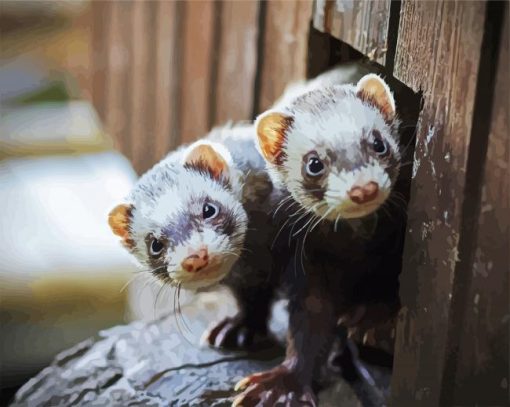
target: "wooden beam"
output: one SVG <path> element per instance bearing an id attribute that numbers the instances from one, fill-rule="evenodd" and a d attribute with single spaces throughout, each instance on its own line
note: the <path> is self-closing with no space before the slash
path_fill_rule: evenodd
<path id="1" fill-rule="evenodd" d="M 157 162 L 167 154 L 171 148 L 177 145 L 176 135 L 178 130 L 177 125 L 177 103 L 179 80 L 179 71 L 178 67 L 179 55 L 179 44 L 182 26 L 179 22 L 182 11 L 182 3 L 170 1 L 159 1 L 155 19 L 156 31 L 156 43 L 152 46 L 156 48 L 155 65 L 155 92 L 154 99 L 155 111 L 153 136 L 154 140 L 154 150 L 152 159 L 153 163 Z"/>
<path id="2" fill-rule="evenodd" d="M 131 70 L 132 68 L 131 83 L 131 92 L 130 98 L 131 106 L 131 151 L 132 163 L 137 173 L 143 173 L 153 164 L 154 134 L 154 122 L 155 90 L 157 85 L 155 81 L 155 45 L 158 41 L 154 24 L 157 14 L 158 3 L 150 1 L 135 1 L 133 5 L 133 11 L 131 25 L 133 32 Z"/>
<path id="3" fill-rule="evenodd" d="M 509 44 L 508 15 L 491 4 L 487 7 L 493 9 L 492 15 L 487 14 L 487 22 L 494 35 L 483 41 L 487 44 L 481 52 L 487 52 L 494 43 L 492 55 L 485 58 L 488 64 L 495 64 L 499 58 L 499 63 L 492 73 L 485 71 L 481 79 L 485 81 L 495 77 L 495 85 L 479 84 L 488 91 L 494 90 L 493 102 L 479 107 L 479 111 L 492 107 L 492 114 L 486 119 L 476 119 L 481 125 L 490 126 L 485 166 L 479 182 L 467 174 L 474 187 L 482 188 L 481 201 L 476 213 L 471 220 L 471 226 L 477 229 L 477 235 L 473 240 L 472 259 L 465 275 L 469 280 L 459 287 L 467 292 L 459 298 L 458 304 L 452 303 L 452 308 L 456 306 L 463 312 L 451 316 L 450 358 L 444 373 L 449 379 L 449 386 L 445 388 L 444 404 L 466 405 L 470 404 L 485 405 L 505 405 L 510 400 L 509 385 L 509 369 L 510 317 L 509 288 L 510 208 L 510 172 L 509 77 Z M 497 47 L 498 16 L 505 18 L 501 44 Z M 471 148 L 482 149 L 477 143 Z"/>
<path id="4" fill-rule="evenodd" d="M 394 75 L 413 90 L 423 94 L 423 109 L 419 117 L 408 219 L 408 229 L 403 256 L 403 268 L 401 276 L 401 296 L 403 305 L 397 326 L 392 398 L 392 405 L 440 405 L 449 318 L 452 285 L 459 262 L 459 242 L 463 219 L 462 209 L 464 200 L 478 198 L 464 195 L 471 131 L 485 15 L 485 2 L 424 2 L 404 1 L 402 5 L 396 54 Z"/>
<path id="5" fill-rule="evenodd" d="M 235 121 L 251 119 L 253 108 L 254 91 L 257 61 L 258 17 L 260 2 L 256 1 L 222 1 L 219 25 L 219 44 L 214 48 L 218 48 L 217 59 L 217 79 L 215 85 L 215 96 L 211 103 L 213 108 L 212 117 L 212 124 L 221 125 L 231 120 Z"/>
<path id="6" fill-rule="evenodd" d="M 106 108 L 105 123 L 107 131 L 114 139 L 116 147 L 131 160 L 131 115 L 130 88 L 132 49 L 131 45 L 133 33 L 132 28 L 129 23 L 131 21 L 133 2 L 111 2 L 111 19 L 109 23 L 108 48 L 108 68 L 106 87 Z"/>
<path id="7" fill-rule="evenodd" d="M 359 0 L 355 1 L 339 0 L 334 1 L 328 0 L 319 0 L 315 2 L 314 19 L 314 27 L 322 32 L 326 32 L 350 45 L 371 59 L 383 65 L 385 64 L 385 58 L 388 47 L 387 42 L 391 0 Z"/>
<path id="8" fill-rule="evenodd" d="M 262 112 L 271 106 L 277 98 L 281 95 L 287 84 L 306 77 L 308 35 L 313 9 L 313 4 L 311 0 L 299 1 L 269 1 L 266 5 L 265 28 L 263 42 L 263 54 L 259 56 L 263 62 L 260 74 L 260 88 L 256 90 L 260 93 L 256 95 L 258 102 L 254 109 L 256 113 Z"/>
<path id="9" fill-rule="evenodd" d="M 179 136 L 179 142 L 190 142 L 205 134 L 209 129 L 209 111 L 211 95 L 211 73 L 213 58 L 213 50 L 217 44 L 213 44 L 214 20 L 216 3 L 211 1 L 186 1 L 184 5 L 183 25 L 184 29 L 182 41 L 182 50 L 181 72 L 179 104 L 180 119 Z"/>

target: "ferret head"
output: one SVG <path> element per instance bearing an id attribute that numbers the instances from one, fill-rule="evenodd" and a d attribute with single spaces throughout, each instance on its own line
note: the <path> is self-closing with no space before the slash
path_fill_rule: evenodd
<path id="1" fill-rule="evenodd" d="M 134 254 L 138 261 L 160 279 L 173 285 L 180 285 L 184 288 L 193 289 L 209 286 L 221 280 L 228 272 L 241 253 L 247 225 L 247 216 L 240 202 L 240 189 L 234 168 L 232 168 L 230 155 L 223 146 L 214 143 L 196 142 L 185 151 L 182 162 L 162 161 L 141 177 L 128 199 L 128 203 L 118 205 L 109 213 L 109 223 L 113 232 L 121 238 L 125 247 Z"/>
<path id="2" fill-rule="evenodd" d="M 278 110 L 270 110 L 257 118 L 256 125 L 260 151 L 267 161 L 274 180 L 286 186 L 293 198 L 305 208 L 319 216 L 331 220 L 363 217 L 375 211 L 385 202 L 398 175 L 400 163 L 400 156 L 397 137 L 398 123 L 395 116 L 395 105 L 393 97 L 386 83 L 376 75 L 370 74 L 362 78 L 356 86 L 341 85 L 313 90 L 298 97 L 288 106 Z"/>

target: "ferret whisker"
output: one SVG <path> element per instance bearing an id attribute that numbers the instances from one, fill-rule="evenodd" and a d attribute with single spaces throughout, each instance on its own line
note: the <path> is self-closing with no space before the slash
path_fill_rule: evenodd
<path id="1" fill-rule="evenodd" d="M 340 220 L 341 216 L 342 215 L 338 214 L 335 220 L 334 225 L 334 231 L 336 234 L 337 230 L 338 222 Z"/>
<path id="2" fill-rule="evenodd" d="M 186 328 L 189 333 L 193 333 L 192 332 L 188 325 L 183 313 L 182 312 L 180 301 L 180 296 L 182 283 L 179 283 L 177 287 L 177 297 L 178 311 L 181 317 L 181 319 L 185 328 Z"/>
<path id="3" fill-rule="evenodd" d="M 306 227 L 309 221 L 313 220 L 313 214 L 312 210 L 308 210 L 298 219 L 294 222 L 291 228 L 289 235 L 289 247 L 290 245 L 291 238 L 295 237 L 300 234 L 298 233 Z M 304 225 L 295 233 L 293 233 L 295 227 L 297 223 L 306 218 L 306 216 L 308 216 L 311 215 L 311 219 L 308 219 L 304 221 Z"/>
<path id="4" fill-rule="evenodd" d="M 303 237 L 301 248 L 301 254 L 300 258 L 302 270 L 304 274 L 306 274 L 306 270 L 305 270 L 303 258 L 306 258 L 306 254 L 305 247 L 306 239 L 309 234 L 310 229 L 310 225 L 305 232 L 305 233 Z"/>
<path id="5" fill-rule="evenodd" d="M 292 218 L 302 214 L 303 212 L 307 212 L 308 211 L 305 207 L 301 207 L 301 205 L 293 214 L 289 215 L 289 218 Z"/>
<path id="6" fill-rule="evenodd" d="M 290 204 L 291 206 L 296 203 L 292 198 L 294 198 L 291 196 L 287 196 L 289 197 L 286 197 L 279 202 L 276 208 L 273 213 L 273 220 L 279 210 L 284 206 L 290 202 Z M 287 209 L 289 209 L 288 207 Z"/>
<path id="7" fill-rule="evenodd" d="M 287 202 L 278 207 L 276 211 L 274 213 L 272 217 L 274 221 L 278 211 L 283 207 L 285 206 L 285 211 L 289 211 L 293 206 L 298 205 L 299 205 L 299 203 L 295 201 L 289 201 L 291 202 Z"/>
<path id="8" fill-rule="evenodd" d="M 285 228 L 288 223 L 290 222 L 291 218 L 292 217 L 288 217 L 279 230 L 275 236 L 271 245 L 271 250 L 273 249 L 276 242 L 281 233 Z"/>
<path id="9" fill-rule="evenodd" d="M 140 278 L 144 278 L 145 276 L 145 274 L 138 273 L 131 277 L 122 287 L 119 292 L 119 293 L 123 293 L 124 290 L 132 283 L 137 279 Z"/>
<path id="10" fill-rule="evenodd" d="M 331 208 L 325 212 L 325 214 L 321 217 L 319 219 L 312 227 L 310 230 L 311 233 L 315 228 L 317 226 L 334 210 L 334 207 Z"/>
<path id="11" fill-rule="evenodd" d="M 173 305 L 173 312 L 174 318 L 176 325 L 176 327 L 179 333 L 182 338 L 186 339 L 185 335 L 183 333 L 179 322 L 177 309 L 177 288 L 176 286 L 174 290 Z"/>
<path id="12" fill-rule="evenodd" d="M 238 250 L 242 253 L 248 253 L 253 254 L 253 251 L 250 249 L 246 247 L 243 247 Z"/>
<path id="13" fill-rule="evenodd" d="M 175 287 L 174 292 L 174 299 L 173 303 L 174 313 L 174 317 L 176 324 L 177 329 L 181 337 L 187 342 L 191 345 L 193 346 L 193 345 L 186 336 L 183 331 L 179 322 L 179 313 L 180 305 L 178 302 L 178 288 L 180 284 L 179 284 Z"/>
<path id="14" fill-rule="evenodd" d="M 161 293 L 165 287 L 166 286 L 166 282 L 164 280 L 160 287 L 156 295 L 154 303 L 154 318 L 156 318 L 158 300 Z"/>
<path id="15" fill-rule="evenodd" d="M 293 234 L 292 235 L 292 237 L 296 237 L 301 231 L 307 227 L 309 223 L 313 222 L 313 220 L 317 218 L 316 217 L 312 212 L 312 215 L 310 219 L 306 221 L 304 225 L 296 232 Z M 291 232 L 292 233 L 292 229 Z"/>

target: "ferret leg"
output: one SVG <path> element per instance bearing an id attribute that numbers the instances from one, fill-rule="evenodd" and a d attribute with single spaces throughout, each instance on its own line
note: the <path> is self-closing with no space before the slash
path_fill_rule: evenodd
<path id="1" fill-rule="evenodd" d="M 272 287 L 268 284 L 262 284 L 255 286 L 235 286 L 231 287 L 238 303 L 239 311 L 235 316 L 225 318 L 206 333 L 206 340 L 209 345 L 220 348 L 233 349 L 246 349 L 253 350 L 258 349 L 272 345 L 275 342 L 269 337 L 268 322 L 274 291 Z"/>
<path id="2" fill-rule="evenodd" d="M 240 381 L 236 386 L 236 390 L 244 390 L 234 401 L 234 406 L 273 406 L 275 401 L 296 405 L 317 406 L 316 397 L 312 389 L 312 382 L 318 370 L 325 363 L 334 335 L 336 320 L 333 304 L 327 293 L 320 291 L 313 281 L 309 282 L 305 295 L 299 295 L 289 301 L 289 310 L 290 316 L 286 359 L 278 366 L 268 371 L 251 375 Z"/>

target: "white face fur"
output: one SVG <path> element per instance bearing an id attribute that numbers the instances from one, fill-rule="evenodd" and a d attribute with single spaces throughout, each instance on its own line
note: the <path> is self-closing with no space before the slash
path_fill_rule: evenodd
<path id="1" fill-rule="evenodd" d="M 375 211 L 385 202 L 398 175 L 400 163 L 400 156 L 396 132 L 398 124 L 395 118 L 393 96 L 382 80 L 374 75 L 369 75 L 361 80 L 358 86 L 342 85 L 313 90 L 297 98 L 288 106 L 276 112 L 270 111 L 258 117 L 256 126 L 259 138 L 259 147 L 268 162 L 274 179 L 286 187 L 295 200 L 303 207 L 321 217 L 329 220 L 357 218 L 365 216 Z M 363 93 L 363 84 L 371 91 L 375 89 L 376 95 Z"/>
<path id="2" fill-rule="evenodd" d="M 207 148 L 199 154 L 190 155 L 191 148 L 184 154 L 185 160 L 181 163 L 162 161 L 142 177 L 130 195 L 126 219 L 127 229 L 124 239 L 124 244 L 135 256 L 142 265 L 163 281 L 189 289 L 194 289 L 212 285 L 225 277 L 241 253 L 246 231 L 247 216 L 240 202 L 240 192 L 233 171 L 228 165 L 228 156 L 225 160 L 224 151 L 217 162 L 218 149 L 211 150 Z M 115 215 L 110 214 L 110 226 Z M 186 156 L 192 157 L 186 163 Z M 215 145 L 208 144 L 211 149 Z"/>

